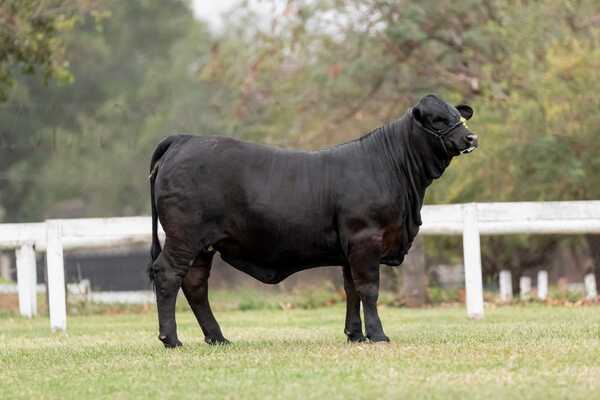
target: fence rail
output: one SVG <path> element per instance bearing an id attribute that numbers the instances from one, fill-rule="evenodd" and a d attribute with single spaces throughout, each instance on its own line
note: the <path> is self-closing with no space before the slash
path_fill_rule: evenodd
<path id="1" fill-rule="evenodd" d="M 424 235 L 462 235 L 465 270 L 466 308 L 470 318 L 483 318 L 484 314 L 480 245 L 480 235 L 533 234 L 567 234 L 600 233 L 600 201 L 572 201 L 564 202 L 474 203 L 424 206 L 421 213 L 423 222 L 420 233 Z M 56 219 L 40 223 L 0 224 L 0 249 L 16 249 L 17 277 L 20 313 L 29 318 L 37 313 L 35 252 L 46 252 L 48 275 L 48 292 L 51 329 L 65 331 L 67 323 L 63 253 L 70 250 L 90 248 L 107 248 L 117 245 L 141 243 L 149 243 L 151 239 L 151 221 L 149 217 L 118 217 L 120 218 Z M 161 228 L 160 235 L 165 236 Z"/>

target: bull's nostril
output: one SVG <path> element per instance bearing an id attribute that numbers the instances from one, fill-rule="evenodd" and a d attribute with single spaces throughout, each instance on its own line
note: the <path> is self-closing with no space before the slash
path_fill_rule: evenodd
<path id="1" fill-rule="evenodd" d="M 465 137 L 467 138 L 467 140 L 471 143 L 473 143 L 477 141 L 478 140 L 478 136 L 476 135 L 469 135 Z"/>

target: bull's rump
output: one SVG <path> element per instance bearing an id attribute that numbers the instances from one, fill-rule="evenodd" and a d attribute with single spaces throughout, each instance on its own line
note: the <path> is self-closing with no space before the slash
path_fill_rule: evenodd
<path id="1" fill-rule="evenodd" d="M 339 264 L 343 259 L 337 232 L 334 188 L 335 164 L 327 159 L 327 154 L 282 150 L 220 137 L 191 137 L 171 149 L 160 168 L 156 183 L 156 194 L 159 217 L 168 237 L 180 238 L 199 249 L 211 244 L 226 261 L 256 277 L 261 268 L 267 274 L 262 280 L 276 280 L 296 271 L 313 266 Z"/>

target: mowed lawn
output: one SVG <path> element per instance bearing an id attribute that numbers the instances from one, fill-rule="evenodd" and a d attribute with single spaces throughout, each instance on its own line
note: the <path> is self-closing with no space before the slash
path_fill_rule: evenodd
<path id="1" fill-rule="evenodd" d="M 132 399 L 177 398 L 202 399 L 323 399 L 430 398 L 434 399 L 497 398 L 576 398 L 587 399 L 600 398 L 600 306 L 573 308 L 528 305 L 488 309 L 484 321 L 469 321 L 462 307 L 412 310 L 382 306 L 381 314 L 391 345 L 347 344 L 343 334 L 344 308 L 340 306 L 310 310 L 266 310 L 217 312 L 226 337 L 233 341 L 231 346 L 209 347 L 204 342 L 191 312 L 178 312 L 179 329 L 184 348 L 166 351 L 157 340 L 155 313 L 108 316 L 69 317 L 68 335 L 49 334 L 48 319 L 38 318 L 31 321 L 15 318 L 0 318 L 0 399 L 89 398 Z"/>

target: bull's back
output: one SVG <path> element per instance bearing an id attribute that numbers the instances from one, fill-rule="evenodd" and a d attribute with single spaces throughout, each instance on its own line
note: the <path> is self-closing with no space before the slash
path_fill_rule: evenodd
<path id="1" fill-rule="evenodd" d="M 234 264 L 247 263 L 269 269 L 302 269 L 306 267 L 331 264 L 340 261 L 341 255 L 335 217 L 335 201 L 333 188 L 336 172 L 326 153 L 313 153 L 283 150 L 222 137 L 193 137 L 177 148 L 167 161 L 157 182 L 159 210 L 164 209 L 165 219 L 169 219 L 169 206 L 178 209 L 179 222 L 161 221 L 167 232 L 168 227 L 179 223 L 188 225 L 187 231 L 193 231 L 200 243 L 214 245 L 224 258 Z"/>

